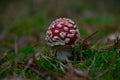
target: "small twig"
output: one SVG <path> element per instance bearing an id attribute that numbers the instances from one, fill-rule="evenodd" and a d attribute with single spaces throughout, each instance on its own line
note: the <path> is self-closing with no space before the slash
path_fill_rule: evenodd
<path id="1" fill-rule="evenodd" d="M 88 73 L 94 64 L 96 59 L 95 55 L 94 58 L 90 66 L 88 67 L 87 71 Z"/>
<path id="2" fill-rule="evenodd" d="M 68 58 L 65 54 L 62 54 L 62 56 L 65 60 L 66 62 L 70 64 L 70 60 Z"/>
<path id="3" fill-rule="evenodd" d="M 18 52 L 18 48 L 17 37 L 15 37 L 14 50 L 15 55 L 14 60 L 14 70 L 13 74 L 16 75 L 16 63 L 17 59 L 16 56 Z"/>
<path id="4" fill-rule="evenodd" d="M 88 78 L 88 75 L 86 74 L 87 73 L 80 70 L 77 70 L 77 69 L 73 67 L 69 59 L 64 55 L 63 56 L 67 62 L 69 66 L 67 68 L 68 72 L 69 70 L 74 72 L 76 74 L 83 77 Z"/>
<path id="5" fill-rule="evenodd" d="M 92 38 L 94 35 L 98 33 L 98 30 L 96 30 L 96 31 L 84 39 L 84 41 L 85 41 Z"/>
<path id="6" fill-rule="evenodd" d="M 28 68 L 32 71 L 38 76 L 44 79 L 45 80 L 49 80 L 45 77 L 47 76 L 45 75 L 42 73 L 41 73 L 37 70 L 32 67 L 30 67 Z"/>
<path id="7" fill-rule="evenodd" d="M 18 41 L 17 43 L 18 40 L 16 36 L 15 38 L 14 49 L 15 54 L 19 53 L 18 52 Z"/>
<path id="8" fill-rule="evenodd" d="M 42 57 L 43 58 L 51 64 L 54 68 L 55 69 L 56 69 L 58 68 L 54 65 L 47 59 L 49 57 L 42 55 L 44 54 L 40 54 Z"/>
<path id="9" fill-rule="evenodd" d="M 97 75 L 94 79 L 96 79 L 100 77 L 104 74 L 108 72 L 110 70 L 108 69 L 103 72 Z"/>
<path id="10" fill-rule="evenodd" d="M 89 45 L 88 42 L 88 40 L 92 38 L 94 35 L 98 33 L 98 30 L 96 30 L 96 31 L 84 39 L 81 45 L 80 56 L 80 60 L 82 61 L 83 54 L 82 53 L 84 47 L 85 45 L 85 47 Z"/>
<path id="11" fill-rule="evenodd" d="M 86 71 L 78 70 L 79 69 L 74 69 L 75 73 L 79 76 L 81 76 L 87 79 L 88 79 L 88 75 Z"/>
<path id="12" fill-rule="evenodd" d="M 79 70 L 75 68 L 71 65 L 71 67 L 70 65 L 67 69 L 69 73 L 69 71 L 76 75 L 80 77 L 83 77 L 88 80 L 89 78 L 87 73 L 86 72 L 86 71 Z"/>
<path id="13" fill-rule="evenodd" d="M 42 53 L 39 52 L 35 54 L 34 53 L 34 58 L 29 60 L 25 68 L 26 69 L 27 69 L 32 66 L 33 62 L 34 64 L 34 59 L 35 58 L 36 58 Z"/>
<path id="14" fill-rule="evenodd" d="M 7 52 L 3 53 L 4 54 L 0 56 L 0 60 L 4 59 L 7 55 L 8 50 Z"/>
<path id="15" fill-rule="evenodd" d="M 96 34 L 98 33 L 98 30 L 96 31 L 87 37 L 83 40 L 82 46 L 90 39 Z"/>
<path id="16" fill-rule="evenodd" d="M 44 79 L 45 80 L 49 80 L 48 77 L 48 76 L 52 76 L 51 77 L 55 79 L 53 80 L 63 80 L 62 77 L 64 76 L 53 73 L 49 72 L 50 71 L 41 66 L 42 69 L 41 70 L 44 70 L 44 75 L 43 72 L 42 73 L 38 71 L 40 70 L 36 70 L 34 67 L 32 67 L 28 68 L 32 71 L 38 76 Z"/>
<path id="17" fill-rule="evenodd" d="M 1 65 L 0 66 L 1 71 L 0 69 L 0 75 L 2 73 L 11 67 L 11 60 L 9 60 L 7 61 Z"/>
<path id="18" fill-rule="evenodd" d="M 106 50 L 104 49 L 109 49 L 113 46 L 115 45 L 111 43 L 112 44 L 109 44 L 105 46 L 99 48 L 99 50 L 104 50 L 102 49 Z"/>
<path id="19" fill-rule="evenodd" d="M 34 57 L 29 60 L 26 66 L 23 70 L 22 73 L 23 71 L 23 76 L 25 79 L 25 71 L 32 66 L 34 62 L 34 58 L 36 58 L 42 53 L 39 52 L 35 54 Z"/>
<path id="20" fill-rule="evenodd" d="M 61 69 L 63 73 L 67 73 L 66 72 L 62 65 L 60 65 L 60 69 Z"/>

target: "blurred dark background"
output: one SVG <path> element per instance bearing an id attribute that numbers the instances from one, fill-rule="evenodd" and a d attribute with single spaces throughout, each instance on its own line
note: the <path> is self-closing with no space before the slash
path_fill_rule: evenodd
<path id="1" fill-rule="evenodd" d="M 46 43 L 43 43 L 45 34 L 46 31 L 52 21 L 58 18 L 63 17 L 69 18 L 76 22 L 77 25 L 83 38 L 91 34 L 97 30 L 99 31 L 99 32 L 95 38 L 94 40 L 102 39 L 100 38 L 102 37 L 111 34 L 111 33 L 120 32 L 120 27 L 119 21 L 120 15 L 120 0 L 0 0 L 0 51 L 4 52 L 3 51 L 12 47 L 17 37 L 18 43 L 18 44 L 21 48 L 21 46 L 37 44 L 39 41 L 39 45 L 43 45 Z"/>

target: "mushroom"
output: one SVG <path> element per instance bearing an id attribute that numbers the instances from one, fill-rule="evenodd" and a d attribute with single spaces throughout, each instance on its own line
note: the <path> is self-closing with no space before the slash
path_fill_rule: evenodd
<path id="1" fill-rule="evenodd" d="M 65 18 L 59 18 L 52 22 L 47 31 L 46 34 L 45 40 L 47 41 L 49 46 L 57 48 L 56 49 L 56 55 L 58 59 L 65 60 L 65 55 L 68 59 L 69 58 L 73 57 L 72 49 L 70 48 L 72 48 L 79 42 L 80 38 L 80 34 L 78 29 L 77 28 L 75 23 L 71 19 Z"/>

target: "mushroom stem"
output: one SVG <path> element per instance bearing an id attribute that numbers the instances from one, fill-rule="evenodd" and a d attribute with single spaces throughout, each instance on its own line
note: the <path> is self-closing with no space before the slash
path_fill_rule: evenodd
<path id="1" fill-rule="evenodd" d="M 57 49 L 56 54 L 57 59 L 64 60 L 62 61 L 66 61 L 66 58 L 71 60 L 73 57 L 73 52 L 72 48 L 69 48 L 65 49 Z"/>

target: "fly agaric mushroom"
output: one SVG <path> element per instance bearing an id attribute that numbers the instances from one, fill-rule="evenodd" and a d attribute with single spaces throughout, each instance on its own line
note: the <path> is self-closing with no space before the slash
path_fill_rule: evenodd
<path id="1" fill-rule="evenodd" d="M 46 34 L 45 40 L 47 40 L 49 46 L 56 47 L 63 47 L 61 48 L 57 48 L 57 50 L 56 55 L 58 59 L 64 60 L 66 59 L 62 56 L 67 56 L 65 57 L 69 58 L 73 56 L 72 51 L 70 48 L 71 47 L 73 48 L 77 43 L 78 42 L 80 38 L 80 34 L 78 29 L 77 28 L 75 24 L 71 19 L 63 18 L 59 18 L 52 22 L 47 31 Z M 65 46 L 70 46 L 66 48 Z"/>

